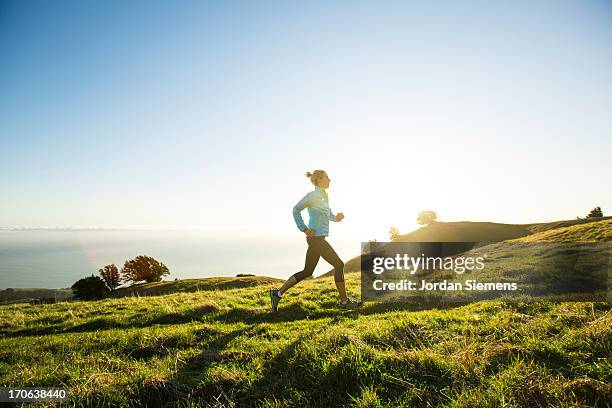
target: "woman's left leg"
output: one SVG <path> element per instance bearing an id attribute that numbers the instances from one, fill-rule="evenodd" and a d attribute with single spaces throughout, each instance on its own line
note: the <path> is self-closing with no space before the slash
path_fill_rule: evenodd
<path id="1" fill-rule="evenodd" d="M 320 256 L 318 248 L 317 242 L 323 239 L 319 239 L 312 237 L 307 237 L 307 241 L 308 247 L 305 258 L 305 265 L 303 270 L 296 273 L 286 280 L 282 286 L 279 290 L 281 295 L 287 291 L 290 288 L 308 276 L 312 275 L 318 263 Z"/>

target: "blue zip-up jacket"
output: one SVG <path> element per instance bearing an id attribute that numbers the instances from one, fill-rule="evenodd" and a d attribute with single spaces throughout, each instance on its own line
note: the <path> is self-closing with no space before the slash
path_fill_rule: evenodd
<path id="1" fill-rule="evenodd" d="M 293 208 L 293 217 L 299 230 L 303 231 L 307 228 L 302 218 L 301 213 L 305 207 L 308 209 L 309 219 L 308 228 L 313 230 L 315 236 L 329 236 L 329 221 L 337 222 L 336 215 L 330 210 L 327 193 L 321 188 L 316 186 L 314 190 L 306 194 Z"/>

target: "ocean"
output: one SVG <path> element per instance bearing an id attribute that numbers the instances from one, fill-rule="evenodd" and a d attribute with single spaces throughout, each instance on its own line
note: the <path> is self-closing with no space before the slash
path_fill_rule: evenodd
<path id="1" fill-rule="evenodd" d="M 115 263 L 120 269 L 125 261 L 139 255 L 151 256 L 167 265 L 171 273 L 164 280 L 221 276 L 236 276 L 239 272 L 285 279 L 303 268 L 307 245 L 303 234 L 285 235 L 274 235 L 227 237 L 213 236 L 210 232 L 190 231 L 78 230 L 2 230 L 0 234 L 0 288 L 69 288 L 77 279 L 94 274 L 104 265 Z M 327 237 L 344 261 L 360 254 L 360 242 L 341 238 Z M 314 275 L 318 275 L 333 268 L 321 258 Z"/>

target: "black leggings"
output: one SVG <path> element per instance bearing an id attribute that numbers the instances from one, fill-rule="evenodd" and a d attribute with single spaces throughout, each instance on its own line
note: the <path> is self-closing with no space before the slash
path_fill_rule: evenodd
<path id="1" fill-rule="evenodd" d="M 344 282 L 344 262 L 339 257 L 331 245 L 325 240 L 325 236 L 307 236 L 308 249 L 306 255 L 305 266 L 303 270 L 294 274 L 293 276 L 297 283 L 307 277 L 312 275 L 317 264 L 321 256 L 334 267 L 334 282 Z"/>

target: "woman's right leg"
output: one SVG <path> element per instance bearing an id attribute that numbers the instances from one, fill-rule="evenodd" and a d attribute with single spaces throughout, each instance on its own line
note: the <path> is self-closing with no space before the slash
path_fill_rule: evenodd
<path id="1" fill-rule="evenodd" d="M 306 253 L 305 264 L 304 269 L 294 274 L 288 279 L 285 282 L 279 290 L 281 295 L 287 291 L 290 288 L 305 278 L 313 274 L 320 257 L 319 251 L 312 245 L 315 242 L 312 240 L 317 238 L 312 238 L 307 240 L 308 244 L 308 248 Z"/>
<path id="2" fill-rule="evenodd" d="M 320 245 L 320 253 L 323 258 L 334 267 L 334 281 L 336 286 L 339 293 L 339 300 L 343 303 L 347 301 L 348 299 L 346 291 L 344 275 L 344 267 L 345 265 L 329 242 L 323 239 Z"/>

